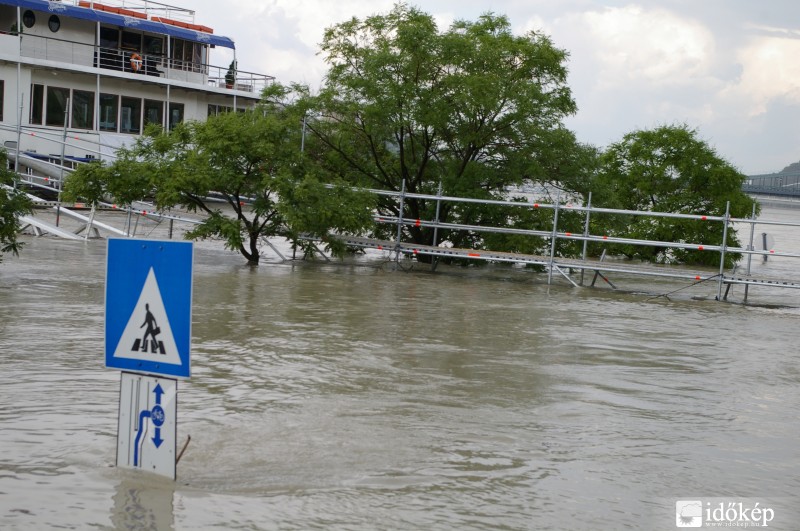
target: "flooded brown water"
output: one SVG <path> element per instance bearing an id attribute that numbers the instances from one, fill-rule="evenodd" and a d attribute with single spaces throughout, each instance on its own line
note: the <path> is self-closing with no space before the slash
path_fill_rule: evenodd
<path id="1" fill-rule="evenodd" d="M 690 499 L 756 500 L 775 511 L 772 529 L 797 529 L 800 494 L 800 331 L 800 293 L 796 290 L 750 290 L 751 306 L 715 302 L 716 285 L 699 285 L 665 298 L 657 295 L 681 289 L 686 283 L 613 277 L 624 290 L 576 289 L 563 282 L 546 286 L 546 275 L 502 267 L 396 271 L 377 254 L 332 264 L 268 261 L 254 270 L 213 242 L 195 245 L 192 377 L 179 383 L 178 440 L 193 437 L 174 481 L 114 468 L 120 373 L 103 367 L 105 241 L 74 242 L 29 237 L 20 258 L 7 257 L 0 270 L 0 529 L 676 529 L 676 501 Z M 797 279 L 799 262 L 773 260 L 753 267 Z M 776 241 L 800 250 L 800 235 L 776 229 Z M 798 219 L 800 211 L 765 211 L 762 217 Z"/>

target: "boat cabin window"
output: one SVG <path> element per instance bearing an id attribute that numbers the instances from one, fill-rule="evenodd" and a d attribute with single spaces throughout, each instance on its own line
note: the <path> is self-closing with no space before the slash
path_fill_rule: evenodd
<path id="1" fill-rule="evenodd" d="M 231 112 L 233 110 L 232 107 L 225 106 L 212 104 L 208 104 L 208 115 L 209 117 Z"/>
<path id="2" fill-rule="evenodd" d="M 126 31 L 122 31 L 121 48 L 125 50 L 129 51 L 142 52 L 142 34 Z"/>
<path id="3" fill-rule="evenodd" d="M 152 123 L 163 125 L 163 102 L 154 100 L 144 100 L 144 122 L 145 126 Z"/>
<path id="4" fill-rule="evenodd" d="M 183 57 L 184 47 L 185 41 L 178 39 L 173 39 L 171 42 L 171 54 L 173 61 L 173 68 L 182 68 L 183 62 Z"/>
<path id="5" fill-rule="evenodd" d="M 148 35 L 144 35 L 144 53 L 150 55 L 164 55 L 164 50 L 163 45 L 164 41 L 162 38 L 154 36 Z"/>
<path id="6" fill-rule="evenodd" d="M 70 127 L 76 129 L 95 130 L 133 134 L 142 134 L 143 125 L 154 123 L 163 126 L 166 119 L 171 130 L 178 124 L 184 121 L 184 103 L 170 102 L 168 107 L 163 100 L 152 100 L 101 92 L 97 101 L 99 112 L 97 124 L 94 119 L 95 105 L 95 92 L 31 84 L 31 104 L 30 123 L 63 128 L 66 108 L 68 100 L 71 113 Z M 4 81 L 0 79 L 0 121 L 2 121 L 2 111 Z M 168 109 L 168 115 L 163 112 Z"/>
<path id="7" fill-rule="evenodd" d="M 31 91 L 31 99 L 30 122 L 32 124 L 36 124 L 41 125 L 43 122 L 44 87 L 42 84 L 32 84 Z"/>
<path id="8" fill-rule="evenodd" d="M 67 109 L 67 101 L 70 94 L 70 90 L 66 88 L 54 87 L 47 87 L 45 124 L 49 126 L 64 126 L 65 122 L 65 117 Z"/>
<path id="9" fill-rule="evenodd" d="M 79 129 L 94 129 L 94 92 L 76 90 L 72 90 L 72 101 L 71 105 L 72 111 L 71 127 Z"/>
<path id="10" fill-rule="evenodd" d="M 171 39 L 171 56 L 173 68 L 197 72 L 203 72 L 206 53 L 205 45 L 181 39 Z"/>
<path id="11" fill-rule="evenodd" d="M 56 15 L 51 15 L 48 22 L 48 26 L 51 32 L 58 32 L 60 28 L 60 20 L 58 16 Z"/>
<path id="12" fill-rule="evenodd" d="M 4 97 L 4 80 L 0 80 L 0 121 L 3 121 L 3 117 Z"/>
<path id="13" fill-rule="evenodd" d="M 169 103 L 169 129 L 172 130 L 178 124 L 183 122 L 184 116 L 184 104 L 176 103 Z"/>
<path id="14" fill-rule="evenodd" d="M 25 27 L 29 28 L 33 27 L 36 21 L 36 17 L 33 11 L 27 10 L 23 13 L 22 21 Z"/>
<path id="15" fill-rule="evenodd" d="M 111 48 L 115 49 L 119 47 L 119 30 L 114 28 L 102 27 L 100 29 L 100 47 L 105 48 Z"/>
<path id="16" fill-rule="evenodd" d="M 141 116 L 142 100 L 138 98 L 121 97 L 120 128 L 121 133 L 141 134 Z"/>
<path id="17" fill-rule="evenodd" d="M 117 122 L 119 103 L 119 96 L 110 94 L 105 94 L 101 93 L 99 100 L 100 111 L 99 122 L 99 127 L 101 131 L 106 131 L 117 132 Z"/>

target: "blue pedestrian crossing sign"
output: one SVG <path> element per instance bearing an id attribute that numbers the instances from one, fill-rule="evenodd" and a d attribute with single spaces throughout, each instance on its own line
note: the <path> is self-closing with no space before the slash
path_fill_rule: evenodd
<path id="1" fill-rule="evenodd" d="M 190 374 L 192 272 L 193 246 L 191 242 L 132 239 L 109 239 L 107 250 L 105 343 L 106 367 L 141 373 L 189 378 Z"/>

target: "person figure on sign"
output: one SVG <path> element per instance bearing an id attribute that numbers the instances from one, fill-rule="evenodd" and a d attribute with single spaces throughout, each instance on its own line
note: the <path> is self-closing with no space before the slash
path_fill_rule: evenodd
<path id="1" fill-rule="evenodd" d="M 158 343 L 156 336 L 160 333 L 160 329 L 156 323 L 155 317 L 149 309 L 149 304 L 146 304 L 146 314 L 144 323 L 139 327 L 141 328 L 146 326 L 142 341 L 141 352 L 147 352 L 147 339 L 149 335 L 152 339 L 152 352 L 156 352 Z"/>

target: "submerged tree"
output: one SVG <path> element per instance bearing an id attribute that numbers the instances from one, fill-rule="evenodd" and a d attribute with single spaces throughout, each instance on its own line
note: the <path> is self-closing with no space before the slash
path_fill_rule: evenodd
<path id="1" fill-rule="evenodd" d="M 300 150 L 301 119 L 296 107 L 286 101 L 291 89 L 274 84 L 265 93 L 264 104 L 256 111 L 222 114 L 206 121 L 181 124 L 170 132 L 157 128 L 149 129 L 131 148 L 121 150 L 116 161 L 109 166 L 95 164 L 80 168 L 72 174 L 65 187 L 66 197 L 98 200 L 105 195 L 112 196 L 120 205 L 151 196 L 160 209 L 182 205 L 206 215 L 203 222 L 186 234 L 188 238 L 220 237 L 230 249 L 237 250 L 252 264 L 258 264 L 260 256 L 259 246 L 261 237 L 286 236 L 306 250 L 314 238 L 322 240 L 335 252 L 343 252 L 343 246 L 332 236 L 331 231 L 357 232 L 371 222 L 371 203 L 366 195 L 357 193 L 340 183 L 326 183 L 305 161 Z M 221 208 L 219 200 L 225 202 L 226 208 Z M 314 200 L 297 200 L 300 196 Z"/>
<path id="2" fill-rule="evenodd" d="M 26 195 L 13 187 L 16 177 L 13 171 L 8 171 L 7 156 L 5 151 L 0 150 L 0 261 L 2 261 L 2 253 L 11 253 L 18 255 L 20 249 L 23 244 L 17 240 L 17 236 L 20 228 L 19 216 L 31 213 L 31 202 Z"/>
<path id="3" fill-rule="evenodd" d="M 745 176 L 723 159 L 704 141 L 698 138 L 697 132 L 683 124 L 629 133 L 619 142 L 614 144 L 602 155 L 600 174 L 593 184 L 597 206 L 632 210 L 655 211 L 724 217 L 728 201 L 731 217 L 749 217 L 756 202 L 741 190 Z M 596 219 L 596 223 L 605 224 L 597 230 L 626 237 L 654 241 L 679 241 L 698 244 L 718 245 L 722 243 L 722 225 L 718 222 L 689 219 L 619 216 L 612 218 Z M 695 264 L 718 265 L 719 255 L 696 250 L 670 249 L 658 246 L 625 246 L 621 251 L 629 257 L 661 262 L 672 261 Z M 741 246 L 733 230 L 728 232 L 727 246 Z M 739 257 L 728 255 L 728 266 Z"/>
<path id="4" fill-rule="evenodd" d="M 562 120 L 577 110 L 567 84 L 566 52 L 554 46 L 549 37 L 533 31 L 523 36 L 513 36 L 508 18 L 487 13 L 474 22 L 458 21 L 441 33 L 431 16 L 405 4 L 397 4 L 390 13 L 352 20 L 331 27 L 325 33 L 322 49 L 330 68 L 320 94 L 311 102 L 316 118 L 307 123 L 315 141 L 308 144 L 309 156 L 355 185 L 399 191 L 404 184 L 409 193 L 435 194 L 441 184 L 444 195 L 480 198 L 506 198 L 508 187 L 530 182 L 564 182 L 581 173 L 583 159 L 575 156 L 577 145 L 574 135 L 563 127 Z M 497 222 L 504 214 L 480 204 L 442 204 L 439 220 L 474 224 Z M 422 198 L 407 198 L 402 216 L 407 219 L 434 219 L 435 201 Z M 414 243 L 432 244 L 433 229 L 412 225 L 406 229 Z M 381 215 L 399 216 L 398 201 L 382 197 L 378 207 Z M 480 246 L 477 235 L 450 234 L 451 241 L 458 245 Z M 384 226 L 384 236 L 395 230 Z"/>

